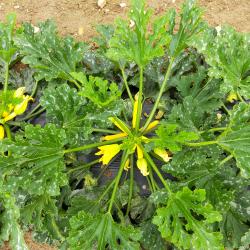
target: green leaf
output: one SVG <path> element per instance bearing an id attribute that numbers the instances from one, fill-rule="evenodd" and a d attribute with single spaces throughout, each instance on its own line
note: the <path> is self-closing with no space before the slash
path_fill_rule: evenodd
<path id="1" fill-rule="evenodd" d="M 140 227 L 142 231 L 142 235 L 141 242 L 143 249 L 148 250 L 164 250 L 168 249 L 165 240 L 162 238 L 160 233 L 155 225 L 150 222 L 152 221 L 148 221 L 141 224 Z"/>
<path id="2" fill-rule="evenodd" d="M 187 249 L 224 249 L 224 248 L 221 242 L 222 236 L 219 232 L 213 232 L 211 228 L 211 224 L 218 221 L 221 221 L 222 217 L 217 211 L 213 210 L 213 207 L 209 203 L 205 202 L 205 190 L 201 189 L 197 189 L 192 191 L 186 187 L 183 190 L 173 194 L 168 199 L 166 206 L 157 209 L 157 215 L 153 219 L 153 223 L 157 225 L 162 237 L 171 242 L 176 246 L 180 248 Z"/>
<path id="3" fill-rule="evenodd" d="M 12 152 L 12 155 L 8 157 L 0 155 L 0 165 L 4 167 L 1 168 L 1 174 L 12 175 L 8 177 L 8 185 L 12 185 L 16 188 L 18 187 L 33 195 L 41 195 L 45 193 L 51 196 L 55 196 L 60 194 L 60 187 L 66 185 L 68 181 L 67 176 L 64 172 L 65 168 L 63 147 L 66 143 L 66 135 L 64 130 L 56 128 L 55 125 L 48 124 L 44 127 L 28 125 L 25 128 L 25 133 L 23 134 L 16 135 L 15 142 L 8 139 L 0 140 L 0 152 L 4 152 L 8 151 Z"/>
<path id="4" fill-rule="evenodd" d="M 85 44 L 76 42 L 72 38 L 68 37 L 64 38 L 60 38 L 57 34 L 55 25 L 52 21 L 47 21 L 38 25 L 39 31 L 36 33 L 32 25 L 27 23 L 23 25 L 24 29 L 22 34 L 18 35 L 15 39 L 15 43 L 18 47 L 24 57 L 22 61 L 26 64 L 30 64 L 28 65 L 36 70 L 36 79 L 39 80 L 44 79 L 47 81 L 58 78 L 67 80 L 74 81 L 69 73 L 76 71 L 78 63 L 82 60 L 83 54 L 85 50 Z"/>
<path id="5" fill-rule="evenodd" d="M 88 138 L 92 131 L 92 123 L 87 117 L 88 113 L 93 111 L 92 107 L 88 104 L 86 99 L 80 96 L 74 88 L 70 88 L 66 83 L 54 89 L 50 88 L 45 89 L 42 97 L 40 101 L 41 105 L 46 108 L 46 115 L 47 121 L 55 124 L 65 130 L 70 145 L 79 145 L 85 142 L 86 139 Z"/>
<path id="6" fill-rule="evenodd" d="M 176 14 L 174 10 L 170 11 L 171 16 L 170 23 L 169 32 L 171 35 L 171 41 L 169 47 L 169 52 L 170 56 L 176 58 L 184 49 L 188 47 L 188 43 L 189 43 L 194 40 L 196 35 L 200 33 L 205 27 L 204 23 L 202 21 L 202 12 L 200 8 L 195 5 L 196 1 L 194 0 L 186 0 L 182 6 L 181 12 L 180 15 L 181 18 L 180 23 L 178 28 L 178 32 L 174 33 L 175 23 L 175 22 L 174 18 Z"/>
<path id="7" fill-rule="evenodd" d="M 241 239 L 241 248 L 240 246 L 239 250 L 245 250 L 249 249 L 250 245 L 250 228 L 249 231 L 246 233 L 245 234 Z"/>
<path id="8" fill-rule="evenodd" d="M 15 14 L 9 14 L 6 19 L 7 19 L 7 22 L 5 23 L 1 23 L 0 21 L 0 61 L 1 61 L 6 64 L 9 65 L 14 58 L 13 58 L 16 52 L 16 48 L 13 41 L 14 30 L 16 22 L 16 18 Z"/>
<path id="9" fill-rule="evenodd" d="M 215 121 L 213 115 L 214 110 L 220 107 L 221 103 L 220 82 L 216 80 L 207 80 L 207 72 L 205 68 L 200 66 L 195 73 L 179 77 L 172 84 L 177 87 L 182 99 L 182 103 L 180 103 L 174 106 L 169 117 L 168 116 L 168 121 L 172 123 L 177 123 L 182 129 L 194 131 L 204 130 L 211 127 Z"/>
<path id="10" fill-rule="evenodd" d="M 161 56 L 164 54 L 164 48 L 170 41 L 169 36 L 165 28 L 169 22 L 169 15 L 167 14 L 155 20 L 152 25 L 152 32 L 148 32 L 150 21 L 152 14 L 152 10 L 145 10 L 145 0 L 132 0 L 132 8 L 130 12 L 129 19 L 134 23 L 134 27 L 130 27 L 129 22 L 119 19 L 117 20 L 116 24 L 116 28 L 113 37 L 109 41 L 109 46 L 110 48 L 107 53 L 107 56 L 111 59 L 118 62 L 134 62 L 141 67 L 143 67 L 149 63 L 153 58 Z"/>
<path id="11" fill-rule="evenodd" d="M 113 219 L 110 213 L 103 214 L 99 214 L 94 216 L 83 211 L 78 213 L 78 215 L 73 217 L 70 221 L 71 229 L 69 233 L 68 241 L 71 249 L 78 250 L 87 250 L 95 248 L 100 250 L 105 249 L 108 244 L 109 248 L 115 250 L 120 249 L 124 249 L 131 250 L 140 249 L 139 241 L 141 236 L 140 232 L 131 226 L 123 226 L 116 223 Z"/>
<path id="12" fill-rule="evenodd" d="M 11 249 L 16 250 L 28 250 L 28 248 L 24 240 L 23 233 L 19 224 L 20 214 L 20 212 L 12 193 L 9 192 L 3 184 L 1 180 L 0 183 L 0 206 L 1 210 L 3 209 L 5 210 L 1 211 L 0 218 L 1 223 L 0 230 L 0 244 L 4 241 L 9 241 L 9 243 L 11 247 Z"/>
<path id="13" fill-rule="evenodd" d="M 250 98 L 250 79 L 249 75 L 250 65 L 250 38 L 249 34 L 240 33 L 236 32 L 233 28 L 229 27 L 222 28 L 218 26 L 217 32 L 212 29 L 206 29 L 197 39 L 193 40 L 192 45 L 197 48 L 199 52 L 203 53 L 205 56 L 206 62 L 211 66 L 209 70 L 209 75 L 215 78 L 224 80 L 224 82 L 221 86 L 221 90 L 225 93 L 227 93 L 231 91 L 235 92 L 239 91 L 240 95 L 246 98 Z"/>
<path id="14" fill-rule="evenodd" d="M 89 76 L 89 80 L 83 73 L 79 73 L 73 72 L 71 74 L 75 79 L 81 83 L 82 83 L 82 90 L 78 93 L 81 95 L 87 98 L 93 102 L 95 104 L 100 107 L 104 107 L 109 105 L 115 101 L 121 96 L 121 92 L 116 84 L 113 82 L 109 85 L 108 81 L 98 77 Z"/>
<path id="15" fill-rule="evenodd" d="M 163 123 L 157 128 L 156 133 L 158 137 L 159 138 L 153 139 L 155 147 L 166 148 L 170 150 L 172 152 L 176 152 L 181 150 L 183 144 L 184 146 L 186 142 L 188 142 L 199 139 L 199 134 L 198 134 L 194 132 L 190 132 L 178 130 L 178 125 L 174 124 Z"/>
<path id="16" fill-rule="evenodd" d="M 237 167 L 241 170 L 241 175 L 246 178 L 250 178 L 250 127 L 249 123 L 250 119 L 250 105 L 243 103 L 239 103 L 241 104 L 236 105 L 232 111 L 231 110 L 230 122 L 226 130 L 218 137 L 217 141 L 220 146 L 225 150 L 229 152 L 235 158 L 237 163 Z"/>

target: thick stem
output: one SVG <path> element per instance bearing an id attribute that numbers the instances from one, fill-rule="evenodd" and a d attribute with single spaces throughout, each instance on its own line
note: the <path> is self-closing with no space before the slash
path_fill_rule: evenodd
<path id="1" fill-rule="evenodd" d="M 108 186 L 99 198 L 97 202 L 100 202 L 106 195 L 115 183 L 115 178 Z"/>
<path id="2" fill-rule="evenodd" d="M 161 181 L 168 192 L 171 194 L 172 192 L 168 184 L 158 169 L 158 168 L 150 156 L 144 149 L 141 145 L 140 145 L 143 151 L 143 153 L 146 159 L 153 169 L 158 176 Z"/>
<path id="3" fill-rule="evenodd" d="M 225 158 L 225 159 L 220 162 L 220 166 L 224 164 L 228 161 L 232 159 L 234 156 L 230 154 L 230 155 Z"/>
<path id="4" fill-rule="evenodd" d="M 108 207 L 108 212 L 111 213 L 111 212 L 115 198 L 115 197 L 119 183 L 124 169 L 125 164 L 128 158 L 128 151 L 124 151 L 122 158 L 120 167 L 117 175 L 115 179 L 115 184 L 112 194 L 110 201 L 109 208 Z"/>
<path id="5" fill-rule="evenodd" d="M 129 97 L 132 104 L 134 103 L 134 99 L 133 98 L 128 84 L 126 74 L 125 76 L 124 68 L 121 67 L 120 69 L 121 69 L 123 79 L 127 92 Z"/>
<path id="6" fill-rule="evenodd" d="M 237 91 L 237 95 L 239 99 L 241 102 L 245 102 L 245 101 L 241 95 L 240 95 L 239 91 Z"/>
<path id="7" fill-rule="evenodd" d="M 134 176 L 133 155 L 131 155 L 130 160 L 130 182 L 129 191 L 128 204 L 126 214 L 127 216 L 129 212 L 131 207 L 131 202 L 133 194 L 134 182 Z"/>
<path id="8" fill-rule="evenodd" d="M 93 128 L 92 131 L 95 132 L 105 133 L 112 134 L 116 134 L 121 133 L 119 131 L 106 129 Z"/>
<path id="9" fill-rule="evenodd" d="M 138 108 L 136 118 L 136 125 L 135 127 L 137 132 L 139 130 L 141 117 L 142 109 L 142 103 L 143 87 L 143 74 L 144 70 L 143 67 L 140 67 L 140 78 L 139 89 L 138 104 Z"/>
<path id="10" fill-rule="evenodd" d="M 146 131 L 145 130 L 153 119 L 154 116 L 160 101 L 162 96 L 164 92 L 169 78 L 171 73 L 172 67 L 174 62 L 174 58 L 171 58 L 170 61 L 167 72 L 166 73 L 164 80 L 161 87 L 157 98 L 148 118 L 142 129 L 142 132 Z"/>
<path id="11" fill-rule="evenodd" d="M 85 169 L 91 167 L 91 166 L 96 164 L 99 163 L 99 159 L 92 161 L 86 164 L 80 166 L 73 169 L 69 169 L 67 173 L 70 174 L 73 172 L 77 171 L 78 170 Z"/>
<path id="12" fill-rule="evenodd" d="M 206 146 L 215 144 L 219 143 L 216 141 L 207 141 L 203 142 L 191 143 L 186 143 L 184 144 L 191 147 L 195 147 Z"/>
<path id="13" fill-rule="evenodd" d="M 42 113 L 47 109 L 45 108 L 40 109 L 39 111 L 31 113 L 32 114 L 28 115 L 22 119 L 20 120 L 23 121 L 28 120 Z"/>
<path id="14" fill-rule="evenodd" d="M 200 134 L 202 134 L 206 132 L 217 132 L 224 131 L 228 128 L 224 127 L 219 127 L 221 128 L 213 128 L 206 131 L 201 131 Z"/>
<path id="15" fill-rule="evenodd" d="M 3 91 L 5 95 L 8 89 L 9 75 L 9 64 L 6 63 L 5 66 L 5 77 L 4 88 Z"/>
<path id="16" fill-rule="evenodd" d="M 107 145 L 118 142 L 123 140 L 123 138 L 120 138 L 116 139 L 108 141 L 99 142 L 95 143 L 82 146 L 81 147 L 71 148 L 63 151 L 64 153 L 65 154 L 73 152 L 76 152 L 85 150 L 101 146 L 106 145 Z"/>

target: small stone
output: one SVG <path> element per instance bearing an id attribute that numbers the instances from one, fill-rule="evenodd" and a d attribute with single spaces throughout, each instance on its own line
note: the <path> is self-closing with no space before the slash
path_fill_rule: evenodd
<path id="1" fill-rule="evenodd" d="M 81 27 L 79 27 L 78 31 L 78 35 L 81 35 L 79 36 L 83 35 L 84 31 L 84 29 L 81 25 Z"/>
<path id="2" fill-rule="evenodd" d="M 105 7 L 106 3 L 106 0 L 98 0 L 97 4 L 101 9 Z"/>
<path id="3" fill-rule="evenodd" d="M 135 26 L 135 22 L 132 20 L 130 20 L 130 23 L 129 27 L 132 28 Z"/>
<path id="4" fill-rule="evenodd" d="M 14 9 L 19 9 L 21 7 L 19 5 L 15 5 L 14 7 L 13 5 Z"/>
<path id="5" fill-rule="evenodd" d="M 142 189 L 145 190 L 147 189 L 147 186 L 146 185 L 142 185 Z"/>
<path id="6" fill-rule="evenodd" d="M 126 3 L 121 3 L 119 4 L 121 8 L 125 8 L 127 6 Z"/>
<path id="7" fill-rule="evenodd" d="M 36 26 L 33 26 L 34 30 L 34 33 L 36 33 L 40 32 L 40 28 Z"/>

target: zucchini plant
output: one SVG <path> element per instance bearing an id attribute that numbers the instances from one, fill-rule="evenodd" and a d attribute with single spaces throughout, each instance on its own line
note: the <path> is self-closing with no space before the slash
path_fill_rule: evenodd
<path id="1" fill-rule="evenodd" d="M 146 8 L 145 0 L 132 0 L 128 20 L 118 19 L 113 26 L 98 26 L 99 35 L 93 45 L 75 41 L 70 37 L 60 38 L 53 22 L 49 20 L 34 27 L 28 23 L 23 24 L 19 29 L 15 29 L 15 15 L 8 15 L 6 23 L 0 23 L 0 64 L 2 88 L 0 94 L 0 242 L 8 241 L 13 249 L 28 249 L 23 237 L 25 231 L 31 230 L 37 240 L 54 244 L 63 249 L 81 250 L 98 249 L 208 249 L 249 249 L 250 201 L 249 183 L 250 171 L 250 108 L 248 100 L 250 96 L 250 35 L 238 33 L 231 27 L 210 28 L 202 18 L 202 11 L 193 0 L 188 0 L 183 4 L 178 20 L 176 11 L 172 9 L 160 17 L 152 18 L 153 11 Z M 15 70 L 20 61 L 26 66 L 20 71 Z"/>

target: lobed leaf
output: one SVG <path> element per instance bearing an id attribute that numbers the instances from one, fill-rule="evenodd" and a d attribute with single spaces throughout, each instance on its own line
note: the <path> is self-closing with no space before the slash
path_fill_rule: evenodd
<path id="1" fill-rule="evenodd" d="M 224 248 L 221 242 L 222 236 L 219 232 L 214 232 L 211 228 L 211 224 L 218 221 L 221 221 L 222 217 L 216 210 L 215 212 L 210 204 L 205 202 L 205 190 L 201 189 L 197 189 L 192 191 L 186 187 L 169 197 L 166 206 L 156 209 L 157 213 L 153 219 L 153 223 L 157 225 L 159 230 L 164 238 L 171 242 L 176 246 L 180 248 L 187 249 L 224 249 Z"/>
<path id="2" fill-rule="evenodd" d="M 49 20 L 45 22 L 38 25 L 39 30 L 37 33 L 32 25 L 27 23 L 23 25 L 23 32 L 15 38 L 15 43 L 24 57 L 22 62 L 28 65 L 36 70 L 36 78 L 38 81 L 44 79 L 47 81 L 58 78 L 73 81 L 70 73 L 76 71 L 76 69 L 83 56 L 83 52 L 85 51 L 85 44 L 76 42 L 72 38 L 68 37 L 64 38 L 60 38 L 57 34 L 55 24 Z"/>
<path id="3" fill-rule="evenodd" d="M 65 167 L 63 147 L 66 143 L 66 135 L 64 130 L 56 128 L 56 125 L 48 124 L 44 127 L 28 125 L 25 128 L 25 133 L 22 135 L 16 135 L 15 142 L 8 139 L 0 140 L 0 152 L 4 152 L 8 151 L 12 152 L 11 156 L 5 156 L 1 153 L 0 158 L 1 174 L 8 175 L 8 185 L 12 186 L 16 188 L 20 188 L 32 195 L 41 195 L 45 193 L 51 196 L 55 196 L 60 194 L 60 187 L 66 185 L 68 181 L 67 176 L 64 172 Z"/>
<path id="4" fill-rule="evenodd" d="M 69 233 L 68 241 L 71 248 L 77 250 L 86 250 L 94 248 L 99 249 L 103 249 L 107 246 L 111 249 L 117 250 L 118 249 L 126 249 L 131 250 L 140 249 L 139 241 L 141 236 L 140 232 L 131 226 L 125 226 L 117 224 L 113 219 L 110 213 L 103 214 L 99 214 L 94 216 L 81 210 L 77 216 L 72 217 L 70 221 L 71 229 Z"/>
<path id="5" fill-rule="evenodd" d="M 231 91 L 236 93 L 237 92 L 242 96 L 246 98 L 250 98 L 250 78 L 249 74 L 250 66 L 250 38 L 249 34 L 243 34 L 236 32 L 233 28 L 227 27 L 217 27 L 216 32 L 212 29 L 206 29 L 197 39 L 193 40 L 192 45 L 197 48 L 199 52 L 204 54 L 207 62 L 211 67 L 209 69 L 209 75 L 217 79 L 223 79 L 224 81 L 221 86 L 221 90 L 225 93 L 227 93 Z"/>

